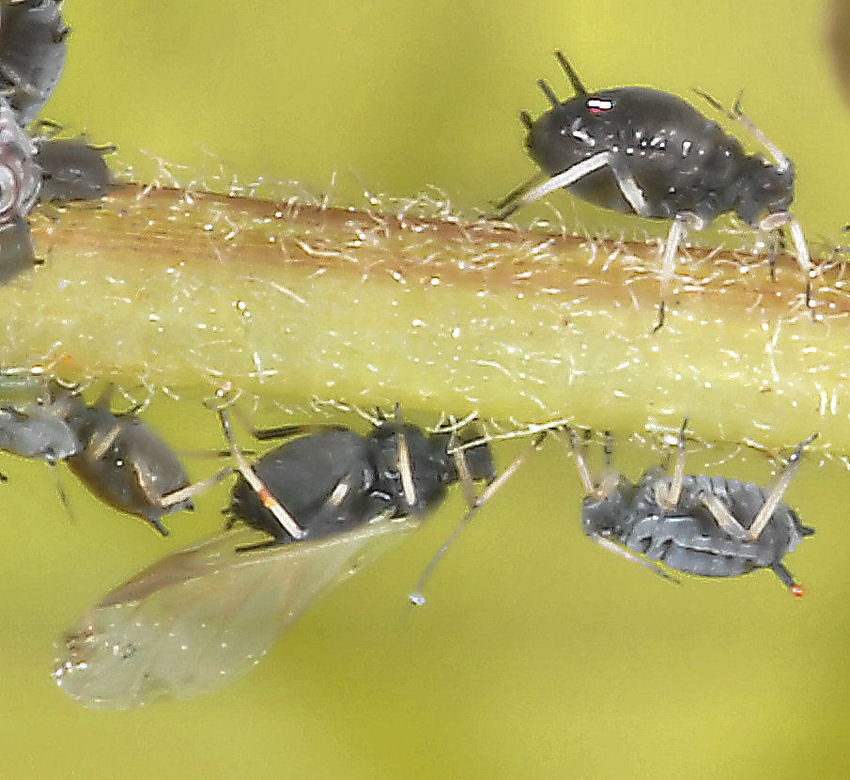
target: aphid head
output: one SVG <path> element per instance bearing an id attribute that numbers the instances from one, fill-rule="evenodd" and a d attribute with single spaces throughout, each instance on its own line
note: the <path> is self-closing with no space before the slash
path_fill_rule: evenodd
<path id="1" fill-rule="evenodd" d="M 568 428 L 567 432 L 581 481 L 586 493 L 582 506 L 582 528 L 588 536 L 599 536 L 606 535 L 622 524 L 623 520 L 627 518 L 636 487 L 613 467 L 612 437 L 606 431 L 605 456 L 605 466 L 598 480 L 591 475 L 586 458 L 586 447 L 574 429 Z"/>
<path id="2" fill-rule="evenodd" d="M 582 527 L 585 533 L 589 536 L 607 535 L 621 525 L 628 516 L 635 489 L 633 484 L 623 476 L 613 471 L 606 474 L 602 481 L 598 483 L 595 490 L 585 497 L 582 506 Z"/>
<path id="3" fill-rule="evenodd" d="M 794 199 L 795 168 L 790 161 L 782 165 L 772 164 L 758 155 L 747 157 L 746 165 L 739 178 L 740 186 L 739 196 L 735 208 L 739 217 L 752 226 L 757 226 L 762 215 L 788 211 Z"/>

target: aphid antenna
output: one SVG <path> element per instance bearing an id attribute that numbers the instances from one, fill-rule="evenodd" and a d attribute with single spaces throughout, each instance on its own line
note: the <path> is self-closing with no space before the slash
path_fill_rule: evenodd
<path id="1" fill-rule="evenodd" d="M 239 471 L 250 486 L 256 492 L 264 507 L 269 510 L 281 526 L 296 540 L 302 539 L 306 533 L 275 497 L 254 471 L 245 458 L 233 434 L 228 413 L 225 407 L 217 410 L 224 434 L 227 440 Z"/>
<path id="2" fill-rule="evenodd" d="M 436 426 L 423 428 L 428 434 L 454 433 L 464 428 L 471 423 L 477 420 L 479 416 L 478 410 L 474 410 L 466 415 L 462 418 L 458 419 L 453 415 L 448 415 L 442 414 L 440 420 Z"/>
<path id="3" fill-rule="evenodd" d="M 475 498 L 460 523 L 433 557 L 424 570 L 414 591 L 410 593 L 408 597 L 411 604 L 417 606 L 424 606 L 427 600 L 423 593 L 426 585 L 440 560 L 481 509 L 521 467 L 532 453 L 539 449 L 546 436 L 546 431 L 538 434 L 528 448 L 522 453 L 494 480 L 486 486 L 479 497 Z M 466 476 L 470 477 L 467 469 Z M 461 460 L 466 460 L 460 455 Z"/>
<path id="4" fill-rule="evenodd" d="M 464 451 L 497 441 L 523 438 L 554 430 L 564 429 L 573 420 L 570 418 L 562 418 L 544 423 L 529 423 L 525 428 L 502 433 L 486 434 L 471 441 L 452 446 L 447 450 L 451 456 L 457 451 Z"/>

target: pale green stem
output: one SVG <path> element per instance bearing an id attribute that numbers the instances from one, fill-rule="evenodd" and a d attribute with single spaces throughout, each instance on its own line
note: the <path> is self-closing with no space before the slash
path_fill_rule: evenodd
<path id="1" fill-rule="evenodd" d="M 659 291 L 657 246 L 528 233 L 484 222 L 467 224 L 161 189 L 127 187 L 119 189 L 101 208 L 72 208 L 55 219 L 37 215 L 32 232 L 45 263 L 24 279 L 0 290 L 4 318 L 0 362 L 6 369 L 57 360 L 55 370 L 67 378 L 108 378 L 200 395 L 224 384 L 269 397 L 335 399 L 370 407 L 400 403 L 407 409 L 464 413 L 476 408 L 484 418 L 541 422 L 566 416 L 581 425 L 627 432 L 660 425 L 678 429 L 684 415 L 705 439 L 753 440 L 775 449 L 820 432 L 819 444 L 846 452 L 850 443 L 847 388 L 850 340 L 845 330 L 850 303 L 838 270 L 829 270 L 815 280 L 818 322 L 801 306 L 804 281 L 792 258 L 780 258 L 776 283 L 770 280 L 764 258 L 692 250 L 690 261 L 680 261 L 664 329 L 653 334 Z"/>

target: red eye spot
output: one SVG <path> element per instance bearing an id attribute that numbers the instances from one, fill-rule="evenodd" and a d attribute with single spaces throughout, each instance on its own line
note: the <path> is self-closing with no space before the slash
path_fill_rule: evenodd
<path id="1" fill-rule="evenodd" d="M 792 586 L 791 591 L 794 596 L 799 597 L 803 597 L 805 594 L 805 590 L 800 584 Z"/>

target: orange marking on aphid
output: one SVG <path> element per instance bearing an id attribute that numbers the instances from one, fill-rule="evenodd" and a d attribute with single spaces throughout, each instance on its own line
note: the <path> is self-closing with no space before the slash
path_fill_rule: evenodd
<path id="1" fill-rule="evenodd" d="M 267 488 L 263 487 L 262 489 L 257 492 L 263 505 L 266 509 L 271 509 L 279 503 Z"/>
<path id="2" fill-rule="evenodd" d="M 794 585 L 791 589 L 792 594 L 797 597 L 802 597 L 806 594 L 803 586 L 799 585 Z"/>

